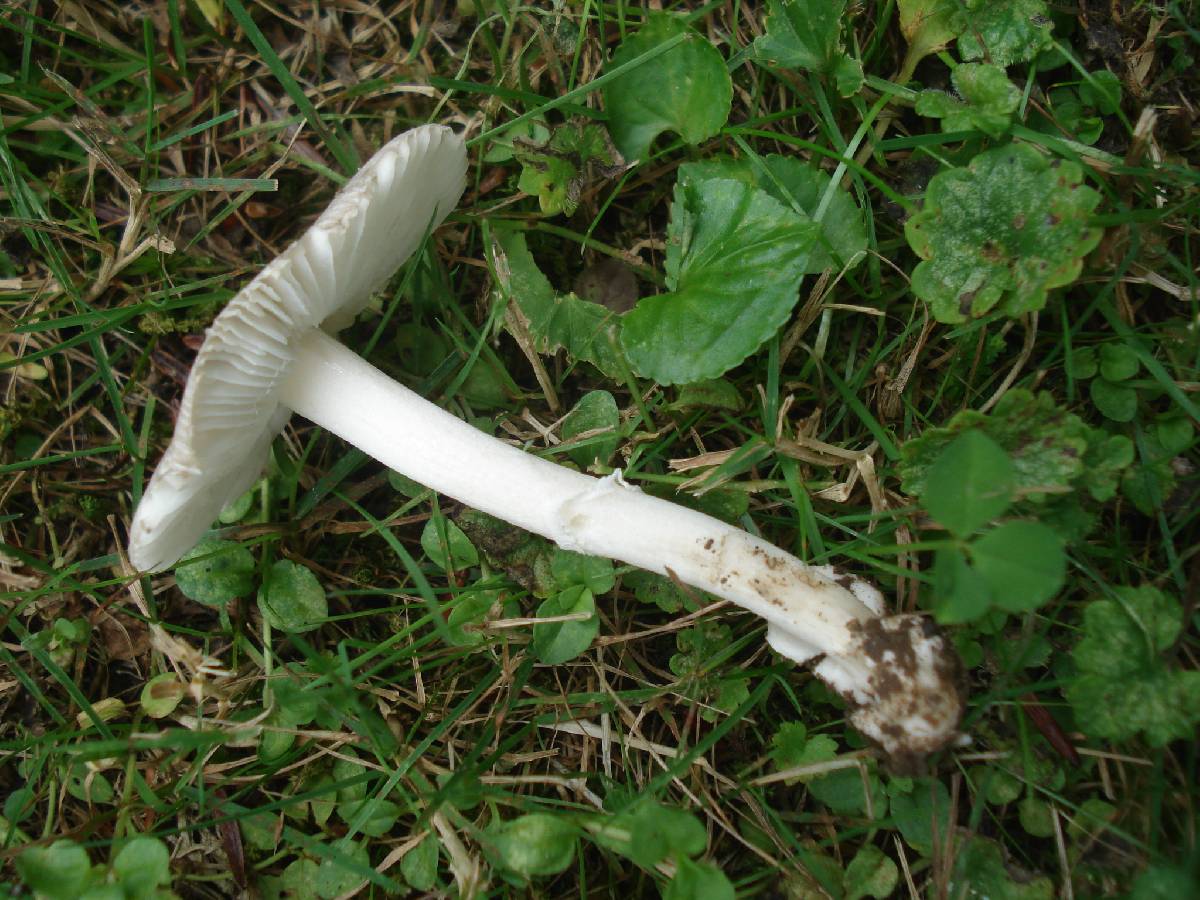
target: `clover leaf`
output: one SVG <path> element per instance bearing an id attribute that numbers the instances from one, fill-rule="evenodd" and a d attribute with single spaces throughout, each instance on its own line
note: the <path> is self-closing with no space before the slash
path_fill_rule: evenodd
<path id="1" fill-rule="evenodd" d="M 209 538 L 202 541 L 182 558 L 175 568 L 176 585 L 190 599 L 208 606 L 221 607 L 236 598 L 248 594 L 253 587 L 255 561 L 249 550 L 235 542 Z"/>
<path id="2" fill-rule="evenodd" d="M 958 49 L 965 60 L 984 59 L 999 66 L 1028 61 L 1050 45 L 1053 26 L 1046 3 L 1042 0 L 963 0 L 955 24 L 959 36 Z"/>
<path id="3" fill-rule="evenodd" d="M 564 418 L 561 427 L 562 440 L 570 445 L 567 454 L 580 468 L 585 468 L 597 461 L 605 464 L 616 450 L 620 440 L 619 430 L 620 418 L 617 403 L 611 393 L 600 389 L 586 393 Z"/>
<path id="4" fill-rule="evenodd" d="M 484 846 L 498 867 L 524 880 L 537 876 L 557 874 L 572 863 L 578 838 L 578 829 L 564 818 L 541 813 L 531 813 L 506 822 L 496 820 L 484 831 Z"/>
<path id="5" fill-rule="evenodd" d="M 258 605 L 265 619 L 274 627 L 288 633 L 300 633 L 317 629 L 328 617 L 328 605 L 325 591 L 311 570 L 304 566 L 287 560 L 278 560 L 269 570 L 258 595 Z"/>
<path id="6" fill-rule="evenodd" d="M 864 77 L 861 63 L 846 53 L 840 37 L 845 14 L 846 0 L 813 3 L 806 0 L 769 0 L 769 10 L 766 20 L 766 33 L 754 41 L 755 56 L 781 66 L 804 69 L 833 80 L 840 96 L 848 97 L 858 92 L 863 83 Z"/>
<path id="7" fill-rule="evenodd" d="M 915 107 L 919 115 L 942 119 L 942 130 L 946 132 L 977 130 L 996 138 L 1008 130 L 1012 113 L 1020 103 L 1021 91 L 1009 80 L 1003 68 L 987 64 L 964 63 L 957 66 L 952 74 L 952 83 L 961 100 L 941 91 L 925 90 L 918 96 Z"/>
<path id="8" fill-rule="evenodd" d="M 1071 283 L 1079 275 L 1083 256 L 1097 245 L 1103 232 L 1087 223 L 1100 194 L 1083 184 L 1080 165 L 1067 161 L 1050 161 L 1029 145 L 1014 144 L 982 152 L 966 167 L 942 171 L 930 181 L 923 209 L 907 221 L 904 235 L 922 261 L 912 273 L 912 290 L 931 305 L 937 321 L 954 324 L 984 315 L 995 308 L 1012 317 L 1043 308 L 1049 290 Z"/>
<path id="9" fill-rule="evenodd" d="M 798 299 L 798 287 L 817 239 L 817 226 L 764 192 L 741 182 L 728 179 L 678 180 L 667 234 L 666 273 L 669 293 L 644 299 L 624 317 L 621 340 L 630 361 L 638 372 L 663 384 L 683 383 L 717 377 L 744 360 L 782 326 Z"/>
<path id="10" fill-rule="evenodd" d="M 669 41 L 683 37 L 677 44 L 607 83 L 604 88 L 604 99 L 610 133 L 619 152 L 629 162 L 645 159 L 655 138 L 664 131 L 674 130 L 688 143 L 694 145 L 716 134 L 724 125 L 731 109 L 732 83 L 721 52 L 678 17 L 659 13 L 650 15 L 645 26 L 622 42 L 614 53 L 609 67 L 610 71 L 653 51 Z"/>
<path id="11" fill-rule="evenodd" d="M 581 654 L 590 646 L 598 631 L 599 622 L 592 592 L 582 586 L 572 586 L 544 601 L 537 610 L 538 618 L 553 618 L 576 615 L 587 618 L 534 624 L 532 649 L 540 661 L 549 665 L 557 665 L 570 660 Z"/>
<path id="12" fill-rule="evenodd" d="M 1071 652 L 1079 673 L 1065 691 L 1081 730 L 1094 737 L 1121 741 L 1142 732 L 1151 746 L 1162 746 L 1174 739 L 1189 737 L 1200 720 L 1200 671 L 1182 671 L 1168 665 L 1161 655 L 1175 642 L 1183 625 L 1183 613 L 1178 601 L 1152 586 L 1115 588 L 1113 599 L 1093 600 L 1084 611 L 1083 637 Z"/>

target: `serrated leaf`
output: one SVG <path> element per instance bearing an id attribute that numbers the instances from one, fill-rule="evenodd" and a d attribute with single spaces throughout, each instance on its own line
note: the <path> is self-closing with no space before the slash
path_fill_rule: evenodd
<path id="1" fill-rule="evenodd" d="M 695 145 L 718 133 L 728 119 L 732 98 L 732 83 L 721 53 L 680 18 L 669 14 L 651 13 L 645 26 L 620 44 L 606 69 L 611 71 L 682 35 L 682 42 L 605 85 L 603 90 L 609 130 L 617 149 L 628 162 L 647 159 L 653 139 L 666 130 L 676 131 L 687 143 Z"/>
<path id="2" fill-rule="evenodd" d="M 677 182 L 669 229 L 666 265 L 669 293 L 643 299 L 624 318 L 621 342 L 636 371 L 665 385 L 715 378 L 743 361 L 776 332 L 788 318 L 798 298 L 798 287 L 817 236 L 816 227 L 760 190 L 730 179 Z"/>
<path id="3" fill-rule="evenodd" d="M 514 304 L 539 353 L 550 354 L 563 348 L 571 358 L 593 364 L 605 374 L 623 380 L 628 367 L 619 344 L 620 316 L 603 306 L 580 299 L 573 294 L 558 294 L 538 268 L 526 245 L 524 234 L 498 227 L 494 232 L 492 255 L 501 296 Z"/>
<path id="4" fill-rule="evenodd" d="M 623 577 L 623 584 L 632 589 L 637 600 L 642 603 L 653 604 L 668 613 L 675 613 L 684 608 L 692 612 L 697 606 L 689 595 L 670 579 L 644 570 L 636 570 Z"/>
<path id="5" fill-rule="evenodd" d="M 1059 536 L 1050 528 L 1038 522 L 1019 520 L 1007 522 L 984 534 L 970 545 L 973 566 L 990 590 L 993 603 L 1000 608 L 1012 612 L 1032 611 L 1049 599 L 1062 587 L 1066 572 L 1066 559 Z"/>
<path id="6" fill-rule="evenodd" d="M 575 658 L 588 649 L 598 632 L 598 618 L 592 593 L 582 586 L 568 588 L 544 601 L 537 610 L 538 618 L 550 618 L 569 615 L 587 615 L 584 619 L 534 624 L 532 650 L 540 661 L 549 665 L 557 665 Z"/>
<path id="7" fill-rule="evenodd" d="M 961 537 L 968 536 L 984 524 L 1002 514 L 1011 504 L 1015 471 L 1012 462 L 1000 446 L 981 430 L 971 429 L 962 433 L 943 450 L 929 471 L 927 487 L 922 499 L 927 509 L 948 530 Z"/>
<path id="8" fill-rule="evenodd" d="M 964 60 L 984 59 L 997 65 L 1006 67 L 1019 62 L 1026 62 L 1051 45 L 1053 25 L 1045 0 L 964 0 L 955 22 L 959 36 L 958 49 Z"/>
<path id="9" fill-rule="evenodd" d="M 258 605 L 265 619 L 274 627 L 289 633 L 302 633 L 318 628 L 328 616 L 328 607 L 325 591 L 313 573 L 306 567 L 287 560 L 279 560 L 270 569 L 258 595 Z"/>
<path id="10" fill-rule="evenodd" d="M 1178 601 L 1150 585 L 1136 588 L 1121 587 L 1114 590 L 1115 599 L 1093 600 L 1084 610 L 1083 637 L 1072 652 L 1079 674 L 1065 691 L 1081 729 L 1093 737 L 1122 740 L 1143 732 L 1151 746 L 1162 746 L 1170 741 L 1189 736 L 1200 720 L 1200 671 L 1181 671 L 1167 665 L 1160 655 L 1178 638 L 1184 620 Z"/>
<path id="11" fill-rule="evenodd" d="M 765 34 L 755 39 L 754 50 L 756 56 L 780 66 L 807 70 L 832 79 L 840 95 L 846 98 L 858 92 L 863 82 L 862 64 L 846 53 L 841 38 L 841 30 L 845 17 L 846 0 L 829 0 L 825 2 L 811 2 L 807 0 L 769 0 Z"/>
<path id="12" fill-rule="evenodd" d="M 832 181 L 827 173 L 797 157 L 769 153 L 755 161 L 746 158 L 718 157 L 684 164 L 679 168 L 678 179 L 687 182 L 726 178 L 744 182 L 766 192 L 783 205 L 809 219 L 815 215 Z M 819 225 L 818 240 L 807 260 L 805 272 L 816 274 L 830 268 L 839 270 L 845 266 L 856 266 L 864 259 L 867 242 L 863 213 L 847 190 L 835 187 Z"/>
<path id="13" fill-rule="evenodd" d="M 564 442 L 574 443 L 582 435 L 588 436 L 580 442 L 566 451 L 576 464 L 585 469 L 597 461 L 604 465 L 616 450 L 620 440 L 619 428 L 620 422 L 618 405 L 609 391 L 596 390 L 585 394 L 564 418 L 561 427 L 561 436 Z"/>
<path id="14" fill-rule="evenodd" d="M 249 550 L 235 542 L 210 538 L 202 541 L 181 559 L 174 570 L 177 586 L 188 598 L 205 605 L 219 607 L 238 597 L 247 595 L 254 587 L 255 561 Z"/>
<path id="15" fill-rule="evenodd" d="M 1099 201 L 1099 193 L 1081 184 L 1083 173 L 1078 163 L 1049 160 L 1028 144 L 1014 144 L 982 152 L 967 167 L 944 170 L 931 179 L 922 210 L 905 223 L 907 242 L 922 260 L 912 272 L 912 290 L 930 304 L 937 321 L 954 324 L 983 316 L 995 308 L 1012 317 L 1044 308 L 1049 290 L 1072 283 L 1081 271 L 1083 256 L 1098 244 L 1103 231 L 1089 224 L 1090 215 Z"/>
<path id="16" fill-rule="evenodd" d="M 914 108 L 920 115 L 942 119 L 942 130 L 946 132 L 977 130 L 996 138 L 1008 130 L 1012 114 L 1020 103 L 1021 92 L 1008 78 L 1003 68 L 994 65 L 965 63 L 956 67 L 952 74 L 952 82 L 961 100 L 940 91 L 925 90 L 918 97 Z"/>

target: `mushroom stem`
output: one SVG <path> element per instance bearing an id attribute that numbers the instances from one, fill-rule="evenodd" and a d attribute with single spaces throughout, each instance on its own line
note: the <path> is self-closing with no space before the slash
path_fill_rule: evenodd
<path id="1" fill-rule="evenodd" d="M 953 648 L 927 620 L 915 615 L 884 616 L 882 597 L 872 585 L 829 567 L 811 567 L 776 547 L 712 517 L 648 495 L 627 484 L 618 473 L 600 480 L 565 468 L 489 436 L 402 386 L 319 329 L 310 329 L 290 347 L 298 361 L 279 389 L 278 402 L 338 435 L 395 470 L 447 496 L 553 541 L 565 549 L 621 560 L 723 597 L 767 620 L 767 640 L 777 652 L 800 663 L 823 654 L 815 672 L 851 704 L 850 720 L 897 760 L 916 759 L 954 740 L 962 705 L 960 664 Z"/>
<path id="2" fill-rule="evenodd" d="M 554 541 L 565 549 L 617 559 L 678 580 L 727 599 L 768 620 L 770 643 L 784 655 L 802 662 L 818 654 L 841 655 L 852 651 L 851 622 L 876 618 L 882 611 L 882 601 L 874 587 L 828 568 L 808 566 L 779 548 L 710 516 L 646 494 L 616 475 L 600 479 L 573 471 L 493 438 L 405 388 L 320 330 L 314 329 L 295 348 L 298 364 L 280 390 L 281 403 L 351 443 L 389 467 L 451 498 Z"/>

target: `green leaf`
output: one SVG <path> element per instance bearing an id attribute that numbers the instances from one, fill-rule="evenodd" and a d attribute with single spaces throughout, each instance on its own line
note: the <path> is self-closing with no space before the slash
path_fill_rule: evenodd
<path id="1" fill-rule="evenodd" d="M 656 605 L 666 613 L 675 613 L 682 609 L 692 611 L 698 607 L 690 596 L 677 584 L 664 576 L 642 570 L 636 570 L 623 577 L 623 583 L 634 591 L 634 595 L 639 602 Z"/>
<path id="2" fill-rule="evenodd" d="M 1088 475 L 1086 482 L 1090 494 L 1096 501 L 1105 502 L 1115 495 L 1119 483 L 1120 473 L 1134 461 L 1135 453 L 1133 441 L 1124 435 L 1106 435 L 1097 429 L 1089 439 L 1087 451 L 1084 458 L 1084 465 Z"/>
<path id="3" fill-rule="evenodd" d="M 818 735 L 808 736 L 804 724 L 797 722 L 791 722 L 782 724 L 772 740 L 770 755 L 774 769 L 778 772 L 829 761 L 835 759 L 838 753 L 837 741 L 827 735 Z M 788 784 L 799 782 L 804 783 L 811 782 L 817 775 L 806 775 L 787 780 Z"/>
<path id="4" fill-rule="evenodd" d="M 972 429 L 962 433 L 945 448 L 929 471 L 926 491 L 922 499 L 929 512 L 951 532 L 961 537 L 969 536 L 981 526 L 1004 513 L 1011 504 L 1014 476 L 1014 467 L 1007 454 L 981 430 Z"/>
<path id="5" fill-rule="evenodd" d="M 863 82 L 862 64 L 846 54 L 840 35 L 845 16 L 845 0 L 828 0 L 824 3 L 807 0 L 769 0 L 769 11 L 766 21 L 766 33 L 755 40 L 754 51 L 756 56 L 780 66 L 808 70 L 825 77 L 832 77 L 840 95 L 847 98 L 858 92 Z"/>
<path id="6" fill-rule="evenodd" d="M 669 225 L 666 265 L 669 293 L 643 299 L 624 319 L 622 343 L 637 372 L 666 385 L 717 377 L 740 363 L 780 328 L 798 300 L 798 287 L 818 233 L 814 225 L 763 192 L 735 180 L 678 181 Z"/>
<path id="7" fill-rule="evenodd" d="M 858 900 L 869 897 L 882 899 L 891 896 L 898 882 L 899 872 L 895 862 L 873 845 L 867 844 L 861 848 L 847 867 L 844 874 L 843 885 L 845 892 L 845 900 Z"/>
<path id="8" fill-rule="evenodd" d="M 496 608 L 501 596 L 499 591 L 487 590 L 473 590 L 460 596 L 449 615 L 447 625 L 454 646 L 475 646 L 485 641 L 485 635 L 481 626 L 491 612 Z"/>
<path id="9" fill-rule="evenodd" d="M 686 810 L 654 803 L 643 803 L 621 817 L 619 822 L 630 830 L 629 857 L 638 865 L 648 869 L 674 854 L 690 857 L 702 854 L 707 846 L 707 834 L 705 828 L 695 816 Z"/>
<path id="10" fill-rule="evenodd" d="M 317 895 L 325 900 L 331 900 L 356 888 L 365 878 L 356 868 L 352 868 L 340 859 L 324 858 L 318 866 L 313 882 Z M 368 851 L 364 843 L 342 839 L 333 846 L 364 870 L 370 868 L 370 861 Z"/>
<path id="11" fill-rule="evenodd" d="M 985 59 L 993 64 L 1005 67 L 1020 62 L 1026 62 L 1051 45 L 1053 25 L 1045 0 L 964 0 L 956 22 L 959 52 L 965 60 Z"/>
<path id="12" fill-rule="evenodd" d="M 180 682 L 174 672 L 167 672 L 156 676 L 146 683 L 140 694 L 140 705 L 147 715 L 155 719 L 163 718 L 173 712 L 186 693 L 186 685 Z"/>
<path id="13" fill-rule="evenodd" d="M 1103 231 L 1088 224 L 1101 195 L 1081 183 L 1084 174 L 1078 164 L 1067 161 L 1051 161 L 1027 144 L 1012 144 L 978 154 L 967 167 L 941 171 L 930 181 L 922 210 L 905 223 L 905 235 L 912 249 L 924 260 L 912 271 L 912 290 L 931 305 L 937 321 L 954 324 L 985 315 L 994 308 L 1012 317 L 1044 308 L 1049 290 L 1072 283 L 1081 271 L 1083 256 L 1098 244 Z"/>
<path id="14" fill-rule="evenodd" d="M 1109 437 L 1105 432 L 1089 427 L 1078 417 L 1060 408 L 1052 395 L 1045 391 L 1037 395 L 1023 389 L 1012 389 L 1004 395 L 989 415 L 968 409 L 958 413 L 943 427 L 926 429 L 919 438 L 906 442 L 902 449 L 901 473 L 904 492 L 924 498 L 928 489 L 930 469 L 945 448 L 960 434 L 977 428 L 998 444 L 1012 462 L 1014 473 L 1013 490 L 1036 501 L 1045 496 L 1044 491 L 1080 486 L 1094 475 L 1084 464 L 1091 447 L 1100 448 Z"/>
<path id="15" fill-rule="evenodd" d="M 539 606 L 537 614 L 540 619 L 577 614 L 587 614 L 588 618 L 576 621 L 554 622 L 534 625 L 532 647 L 533 652 L 541 662 L 551 665 L 561 664 L 575 658 L 587 650 L 596 636 L 599 624 L 592 592 L 581 586 L 567 588 L 560 593 L 547 599 Z"/>
<path id="16" fill-rule="evenodd" d="M 574 857 L 578 833 L 576 827 L 561 817 L 534 812 L 506 822 L 495 821 L 486 829 L 484 847 L 488 849 L 497 866 L 518 877 L 527 879 L 537 876 L 558 874 L 569 866 Z"/>
<path id="17" fill-rule="evenodd" d="M 1079 84 L 1079 94 L 1081 101 L 1088 106 L 1095 107 L 1102 115 L 1109 116 L 1115 115 L 1120 107 L 1122 94 L 1120 78 L 1115 74 L 1105 68 L 1092 73 Z"/>
<path id="18" fill-rule="evenodd" d="M 910 47 L 905 62 L 905 72 L 910 76 L 917 63 L 926 56 L 944 49 L 959 33 L 957 18 L 958 7 L 957 0 L 898 0 L 900 29 Z"/>
<path id="19" fill-rule="evenodd" d="M 612 590 L 615 584 L 615 574 L 611 560 L 601 557 L 587 555 L 561 549 L 556 547 L 551 557 L 551 571 L 556 585 L 562 590 L 576 586 L 586 587 L 593 595 L 600 595 Z"/>
<path id="20" fill-rule="evenodd" d="M 517 188 L 538 198 L 541 211 L 547 215 L 563 213 L 569 216 L 575 212 L 581 192 L 589 183 L 607 172 L 619 170 L 616 150 L 611 146 L 602 125 L 569 123 L 556 129 L 549 142 L 541 146 L 533 146 L 520 142 L 514 143 L 514 156 L 523 165 Z"/>
<path id="21" fill-rule="evenodd" d="M 1079 674 L 1065 692 L 1081 729 L 1093 737 L 1122 740 L 1142 732 L 1151 746 L 1162 746 L 1172 740 L 1189 736 L 1200 719 L 1200 671 L 1181 671 L 1166 665 L 1160 654 L 1175 643 L 1183 624 L 1183 613 L 1177 601 L 1154 587 L 1115 588 L 1115 599 L 1093 600 L 1084 611 L 1083 637 L 1072 652 Z"/>
<path id="22" fill-rule="evenodd" d="M 738 180 L 764 191 L 783 205 L 807 219 L 814 217 L 832 182 L 827 173 L 797 157 L 771 154 L 752 160 L 746 158 L 718 157 L 680 165 L 678 177 L 681 182 L 695 182 L 718 179 Z M 818 242 L 807 259 L 804 272 L 815 274 L 830 268 L 839 270 L 845 266 L 855 266 L 865 258 L 867 240 L 863 214 L 848 191 L 839 186 L 833 188 L 829 204 L 818 226 Z"/>
<path id="23" fill-rule="evenodd" d="M 705 620 L 692 627 L 682 630 L 676 633 L 676 646 L 680 652 L 673 655 L 668 663 L 671 671 L 678 676 L 682 677 L 703 671 L 712 665 L 716 654 L 730 643 L 732 635 L 729 627 L 719 622 Z"/>
<path id="24" fill-rule="evenodd" d="M 1098 355 L 1099 369 L 1101 376 L 1111 382 L 1119 382 L 1134 377 L 1140 369 L 1141 365 L 1136 353 L 1123 343 L 1108 343 L 1100 345 Z"/>
<path id="25" fill-rule="evenodd" d="M 348 825 L 355 824 L 360 833 L 370 836 L 379 837 L 388 833 L 404 810 L 395 802 L 377 797 L 367 798 L 338 804 L 337 809 L 338 816 Z"/>
<path id="26" fill-rule="evenodd" d="M 112 862 L 112 868 L 127 898 L 131 900 L 141 900 L 157 896 L 159 888 L 170 884 L 169 850 L 161 840 L 146 836 L 138 836 L 126 843 Z"/>
<path id="27" fill-rule="evenodd" d="M 918 97 L 915 108 L 919 115 L 942 119 L 942 130 L 946 132 L 977 130 L 992 137 L 998 137 L 1008 131 L 1012 113 L 1016 110 L 1021 98 L 1021 91 L 1010 82 L 1003 68 L 987 64 L 963 63 L 952 72 L 952 83 L 962 100 L 940 91 L 925 90 Z"/>
<path id="28" fill-rule="evenodd" d="M 914 849 L 925 855 L 932 855 L 935 838 L 943 842 L 952 825 L 952 812 L 949 792 L 941 781 L 933 778 L 916 778 L 911 792 L 895 794 L 891 799 L 892 819 L 906 842 Z"/>
<path id="29" fill-rule="evenodd" d="M 437 882 L 439 847 L 437 838 L 430 834 L 406 854 L 401 861 L 401 873 L 406 883 L 415 890 L 427 892 L 433 890 Z"/>
<path id="30" fill-rule="evenodd" d="M 620 442 L 619 425 L 619 409 L 611 393 L 601 390 L 594 390 L 584 395 L 565 417 L 561 427 L 561 435 L 564 442 L 573 442 L 582 435 L 589 435 L 576 446 L 568 449 L 567 453 L 576 464 L 585 469 L 597 461 L 604 465 L 616 450 Z"/>
<path id="31" fill-rule="evenodd" d="M 735 892 L 732 884 L 724 873 L 715 865 L 705 862 L 697 862 L 687 858 L 679 858 L 676 863 L 676 873 L 662 892 L 663 900 L 734 900 Z"/>
<path id="32" fill-rule="evenodd" d="M 682 385 L 678 390 L 675 401 L 667 407 L 672 410 L 679 411 L 695 408 L 704 408 L 719 409 L 737 412 L 742 408 L 742 396 L 738 388 L 726 379 L 720 378 Z"/>
<path id="33" fill-rule="evenodd" d="M 46 847 L 34 847 L 24 850 L 15 860 L 15 866 L 18 874 L 28 887 L 37 894 L 50 900 L 77 900 L 93 880 L 92 867 L 86 851 L 72 840 L 61 839 Z"/>
<path id="34" fill-rule="evenodd" d="M 1018 880 L 1014 878 L 1005 862 L 1001 847 L 993 841 L 973 836 L 962 846 L 958 848 L 953 872 L 947 891 L 947 896 L 969 898 L 991 898 L 995 900 L 1050 900 L 1055 896 L 1053 882 L 1046 876 L 1031 874 Z"/>
<path id="35" fill-rule="evenodd" d="M 938 622 L 944 624 L 958 624 L 974 621 L 988 612 L 992 606 L 992 593 L 988 584 L 973 567 L 958 548 L 939 549 L 935 554 L 933 591 L 935 599 L 934 612 Z"/>
<path id="36" fill-rule="evenodd" d="M 1130 422 L 1136 417 L 1138 406 L 1138 397 L 1136 389 L 1120 383 L 1111 382 L 1099 376 L 1089 383 L 1089 393 L 1098 410 L 1108 419 L 1118 422 Z"/>
<path id="37" fill-rule="evenodd" d="M 1010 612 L 1032 611 L 1053 596 L 1065 581 L 1066 559 L 1061 540 L 1055 531 L 1038 522 L 1021 520 L 1007 522 L 986 533 L 969 546 L 976 572 L 989 587 L 995 606 Z"/>
<path id="38" fill-rule="evenodd" d="M 186 597 L 205 605 L 219 607 L 238 597 L 248 595 L 254 586 L 255 562 L 249 550 L 235 542 L 210 538 L 202 541 L 180 560 L 175 569 L 176 584 Z"/>
<path id="39" fill-rule="evenodd" d="M 270 568 L 258 595 L 258 605 L 265 619 L 274 627 L 288 633 L 300 633 L 317 629 L 328 617 L 328 607 L 325 591 L 313 573 L 305 566 L 286 560 L 279 560 Z"/>
<path id="40" fill-rule="evenodd" d="M 459 571 L 473 567 L 479 563 L 479 557 L 475 547 L 460 527 L 436 511 L 427 522 L 422 531 L 420 542 L 426 556 L 445 572 Z"/>
<path id="41" fill-rule="evenodd" d="M 607 68 L 611 70 L 628 63 L 680 35 L 685 36 L 682 42 L 605 85 L 603 91 L 609 129 L 615 145 L 627 162 L 641 161 L 648 157 L 651 143 L 662 132 L 673 129 L 688 143 L 694 145 L 718 133 L 728 119 L 732 98 L 732 83 L 721 53 L 679 17 L 660 13 L 650 13 L 645 26 L 620 44 Z"/>
<path id="42" fill-rule="evenodd" d="M 562 348 L 574 360 L 589 362 L 610 377 L 623 380 L 628 367 L 619 344 L 618 333 L 621 317 L 602 305 L 583 300 L 572 294 L 558 295 L 537 266 L 527 248 L 524 235 L 512 230 L 495 228 L 492 255 L 500 296 L 514 304 L 539 353 L 551 354 Z"/>

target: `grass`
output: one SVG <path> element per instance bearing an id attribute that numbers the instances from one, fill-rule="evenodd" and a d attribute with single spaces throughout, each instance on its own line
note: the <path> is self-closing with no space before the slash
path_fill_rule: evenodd
<path id="1" fill-rule="evenodd" d="M 948 89 L 956 44 L 912 65 L 894 2 L 853 3 L 842 38 L 867 75 L 863 90 L 845 98 L 818 74 L 754 60 L 753 41 L 767 29 L 766 5 L 719 1 L 685 11 L 728 63 L 735 93 L 727 126 L 695 147 L 666 132 L 637 167 L 583 179 L 573 216 L 545 214 L 518 186 L 520 159 L 487 156 L 526 123 L 605 122 L 603 90 L 626 72 L 651 71 L 682 37 L 613 70 L 604 63 L 646 15 L 634 4 L 385 3 L 371 6 L 160 0 L 135 5 L 16 3 L 0 13 L 0 309 L 5 333 L 0 364 L 0 885 L 20 897 L 21 855 L 69 838 L 135 896 L 119 852 L 141 833 L 169 850 L 169 887 L 180 897 L 404 894 L 720 896 L 728 882 L 743 896 L 1184 896 L 1197 890 L 1200 754 L 1194 726 L 1168 740 L 1097 733 L 1081 693 L 1080 646 L 1099 602 L 1132 604 L 1124 590 L 1148 584 L 1179 601 L 1181 630 L 1162 646 L 1143 628 L 1147 671 L 1194 677 L 1198 666 L 1197 371 L 1196 5 L 1185 2 L 1050 7 L 1061 65 L 1007 67 L 1021 98 L 1003 138 L 941 127 L 912 108 L 922 89 Z M 245 551 L 219 584 L 201 562 L 140 578 L 122 556 L 128 522 L 165 443 L 203 329 L 249 275 L 299 235 L 347 176 L 387 138 L 429 120 L 465 128 L 473 164 L 462 205 L 341 339 L 455 413 L 562 464 L 601 432 L 563 442 L 563 415 L 591 390 L 610 391 L 619 407 L 618 449 L 593 472 L 620 466 L 635 485 L 724 516 L 815 563 L 837 562 L 878 583 L 896 609 L 946 611 L 950 590 L 934 562 L 967 543 L 937 526 L 905 467 L 936 461 L 911 449 L 964 410 L 991 408 L 1013 391 L 1048 391 L 1056 407 L 1134 448 L 1109 497 L 1088 495 L 1096 470 L 1033 485 L 1008 515 L 1052 528 L 1066 550 L 1066 580 L 1034 608 L 976 612 L 947 627 L 969 666 L 968 746 L 936 753 L 916 776 L 900 774 L 846 723 L 846 707 L 809 673 L 767 650 L 761 620 L 667 584 L 664 612 L 627 566 L 597 598 L 598 637 L 568 663 L 541 665 L 531 647 L 538 591 L 469 526 L 469 515 L 298 418 L 275 443 L 266 476 L 219 528 Z M 752 159 L 776 152 L 811 160 L 833 178 L 815 217 L 844 189 L 864 211 L 867 255 L 861 266 L 806 277 L 790 321 L 726 378 L 734 401 L 691 398 L 630 371 L 615 379 L 564 352 L 541 354 L 539 375 L 502 323 L 490 237 L 497 227 L 519 228 L 547 279 L 561 291 L 601 258 L 626 262 L 645 297 L 662 290 L 668 215 L 678 166 L 724 153 Z M 1076 278 L 1036 313 L 940 325 L 910 287 L 916 260 L 903 231 L 933 176 L 1011 138 L 1078 165 L 1099 203 L 1088 222 L 1104 231 Z M 329 613 L 304 632 L 263 614 L 257 594 L 282 562 L 310 571 Z M 1135 400 L 1128 419 L 1106 415 L 1086 354 L 1130 354 L 1137 372 L 1109 389 Z M 1121 102 L 1106 113 L 1085 101 L 1099 71 L 1115 74 Z M 456 522 L 483 556 L 455 559 Z M 205 606 L 180 590 L 197 581 L 223 598 Z"/>

